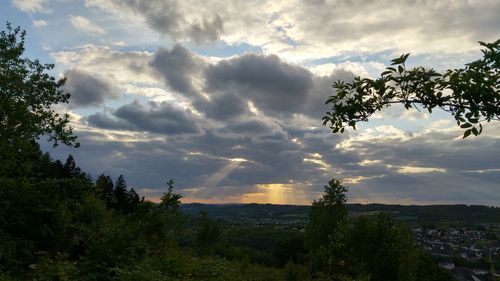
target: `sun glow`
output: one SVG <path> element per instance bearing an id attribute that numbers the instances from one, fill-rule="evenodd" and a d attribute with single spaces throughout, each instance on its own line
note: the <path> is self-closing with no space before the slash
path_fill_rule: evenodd
<path id="1" fill-rule="evenodd" d="M 309 194 L 299 188 L 296 184 L 290 183 L 274 183 L 270 184 L 257 184 L 255 192 L 243 194 L 241 198 L 241 203 L 256 203 L 289 204 L 310 204 L 312 200 Z"/>

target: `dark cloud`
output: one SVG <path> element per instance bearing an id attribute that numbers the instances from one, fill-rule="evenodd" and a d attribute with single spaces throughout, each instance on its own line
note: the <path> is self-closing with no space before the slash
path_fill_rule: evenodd
<path id="1" fill-rule="evenodd" d="M 223 21 L 221 17 L 214 12 L 215 16 L 210 20 L 201 14 L 201 20 L 198 16 L 198 21 L 189 22 L 185 21 L 187 17 L 185 13 L 179 6 L 178 1 L 168 0 L 150 0 L 146 1 L 134 0 L 115 0 L 113 2 L 116 7 L 130 11 L 143 17 L 151 28 L 161 34 L 169 36 L 174 39 L 190 39 L 197 43 L 212 42 L 218 40 L 223 30 Z"/>
<path id="2" fill-rule="evenodd" d="M 136 132 L 137 128 L 125 120 L 114 117 L 104 113 L 97 112 L 85 118 L 85 120 L 89 125 L 96 127 L 105 129 L 118 130 L 135 130 Z"/>
<path id="3" fill-rule="evenodd" d="M 243 56 L 225 61 L 219 62 L 218 64 L 208 67 L 205 74 L 206 80 L 207 91 L 211 92 L 218 91 L 231 91 L 238 92 L 242 98 L 248 99 L 254 102 L 257 108 L 261 109 L 270 114 L 290 114 L 302 111 L 308 95 L 313 85 L 313 76 L 309 71 L 301 67 L 288 64 L 282 61 L 276 56 L 267 56 L 248 54 Z"/>
<path id="4" fill-rule="evenodd" d="M 157 103 L 151 102 L 149 109 L 138 102 L 134 102 L 122 106 L 117 109 L 110 115 L 99 113 L 91 115 L 86 118 L 87 124 L 102 128 L 120 130 L 129 130 L 147 132 L 170 135 L 185 134 L 193 134 L 200 133 L 201 129 L 194 117 L 188 110 L 181 110 L 167 103 Z"/>
<path id="5" fill-rule="evenodd" d="M 117 98 L 116 90 L 113 87 L 108 81 L 94 76 L 89 73 L 76 69 L 72 69 L 65 72 L 66 81 L 65 90 L 71 93 L 70 105 L 74 107 L 95 106 L 102 105 L 107 98 Z"/>
<path id="6" fill-rule="evenodd" d="M 288 134 L 284 131 L 282 127 L 272 121 L 266 121 L 255 118 L 249 120 L 243 119 L 245 120 L 234 122 L 229 122 L 223 127 L 216 130 L 215 129 L 215 133 L 220 136 L 227 138 L 250 138 L 256 141 L 256 142 L 270 140 L 284 141 L 288 141 Z"/>
<path id="7" fill-rule="evenodd" d="M 172 89 L 182 94 L 195 99 L 199 94 L 193 86 L 193 79 L 203 70 L 204 66 L 203 62 L 197 58 L 186 48 L 180 45 L 175 45 L 170 51 L 161 47 L 155 54 L 149 65 L 159 73 L 161 77 L 165 80 Z"/>
<path id="8" fill-rule="evenodd" d="M 204 19 L 202 24 L 195 24 L 191 25 L 189 32 L 190 36 L 195 42 L 200 43 L 207 42 L 211 42 L 215 41 L 219 39 L 220 35 L 223 31 L 223 22 L 222 18 L 217 14 L 211 21 Z"/>
<path id="9" fill-rule="evenodd" d="M 250 113 L 248 105 L 248 101 L 243 98 L 234 92 L 226 92 L 224 93 L 212 94 L 210 101 L 203 98 L 198 99 L 194 101 L 194 106 L 202 112 L 204 112 L 207 117 L 216 120 L 226 121 L 229 120 L 236 119 L 240 116 L 244 115 L 248 115 Z"/>
<path id="10" fill-rule="evenodd" d="M 204 71 L 208 65 L 193 54 L 187 49 L 180 45 L 176 45 L 170 50 L 162 48 L 157 51 L 149 64 L 163 79 L 169 87 L 189 99 L 195 108 L 206 115 L 206 117 L 216 120 L 225 120 L 232 119 L 249 112 L 247 101 L 238 95 L 238 92 L 221 92 L 213 93 L 208 100 L 194 87 L 194 80 L 203 80 Z"/>
<path id="11" fill-rule="evenodd" d="M 251 115 L 248 101 L 253 102 L 257 109 L 263 111 L 266 115 L 280 117 L 296 114 L 305 114 L 320 120 L 322 115 L 329 109 L 323 104 L 329 95 L 333 95 L 332 82 L 338 80 L 351 80 L 354 74 L 344 70 L 335 70 L 331 75 L 324 77 L 315 76 L 307 69 L 281 61 L 278 57 L 249 54 L 210 65 L 203 61 L 181 45 L 175 45 L 171 50 L 159 49 L 149 64 L 164 80 L 169 87 L 189 99 L 194 107 L 208 118 L 216 120 L 231 120 Z M 204 84 L 208 98 L 198 91 L 194 85 L 195 81 Z"/>

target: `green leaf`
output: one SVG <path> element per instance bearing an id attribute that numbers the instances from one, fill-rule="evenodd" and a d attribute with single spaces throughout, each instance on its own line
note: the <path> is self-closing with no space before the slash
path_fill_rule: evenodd
<path id="1" fill-rule="evenodd" d="M 395 58 L 397 59 L 392 59 L 391 61 L 391 65 L 396 65 L 401 63 L 401 61 L 402 63 L 401 58 Z"/>
<path id="2" fill-rule="evenodd" d="M 465 131 L 463 137 L 463 139 L 467 138 L 471 133 L 471 129 L 469 129 Z"/>
<path id="3" fill-rule="evenodd" d="M 473 133 L 476 137 L 477 136 L 479 132 L 478 131 L 474 126 L 472 129 L 472 135 Z"/>
<path id="4" fill-rule="evenodd" d="M 472 124 L 468 123 L 464 123 L 466 124 L 463 124 L 459 127 L 462 128 L 468 128 L 472 127 Z"/>

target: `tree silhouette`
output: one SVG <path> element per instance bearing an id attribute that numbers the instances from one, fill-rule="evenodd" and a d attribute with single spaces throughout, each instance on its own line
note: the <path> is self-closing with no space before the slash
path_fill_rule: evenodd
<path id="1" fill-rule="evenodd" d="M 7 23 L 6 31 L 0 31 L 0 153 L 1 157 L 0 170 L 0 175 L 9 176 L 27 176 L 33 171 L 32 160 L 39 156 L 39 147 L 36 141 L 43 135 L 56 146 L 60 143 L 75 146 L 79 145 L 69 126 L 69 115 L 65 114 L 61 115 L 53 109 L 53 105 L 68 102 L 70 95 L 61 89 L 65 82 L 64 78 L 58 80 L 47 73 L 55 66 L 48 64 L 42 64 L 37 60 L 32 60 L 23 56 L 25 49 L 25 31 L 21 31 L 20 27 L 12 28 L 11 24 Z"/>
<path id="2" fill-rule="evenodd" d="M 342 184 L 342 180 L 332 179 L 324 188 L 325 191 L 323 197 L 314 201 L 309 212 L 309 220 L 306 226 L 305 233 L 305 246 L 312 254 L 313 266 L 321 270 L 325 270 L 330 273 L 342 271 L 342 267 L 344 254 L 344 242 L 348 224 L 347 210 L 344 203 L 347 201 L 346 193 L 348 188 Z"/>
<path id="3" fill-rule="evenodd" d="M 167 181 L 168 191 L 161 197 L 160 208 L 165 211 L 174 213 L 177 212 L 180 205 L 180 199 L 183 197 L 179 194 L 177 194 L 173 193 L 173 187 L 174 181 L 171 179 Z"/>
<path id="4" fill-rule="evenodd" d="M 61 142 L 68 145 L 77 145 L 75 136 L 73 136 L 71 128 L 67 127 L 69 120 L 69 115 L 60 115 L 50 107 L 55 104 L 68 102 L 70 95 L 60 89 L 66 83 L 64 79 L 57 80 L 45 72 L 53 69 L 54 65 L 50 64 L 42 64 L 37 60 L 33 60 L 23 57 L 25 40 L 25 32 L 18 27 L 13 29 L 10 23 L 7 23 L 7 31 L 0 31 L 0 90 L 2 102 L 0 104 L 0 135 L 3 145 L 16 144 L 21 141 L 27 141 L 35 139 L 42 135 L 47 135 L 52 142 L 56 145 Z"/>
<path id="5" fill-rule="evenodd" d="M 80 168 L 76 165 L 76 161 L 75 161 L 73 156 L 70 154 L 67 159 L 63 167 L 65 174 L 66 177 L 71 178 L 78 178 L 82 176 L 82 172 Z"/>
<path id="6" fill-rule="evenodd" d="M 113 204 L 114 198 L 114 185 L 112 179 L 104 174 L 101 174 L 97 179 L 95 184 L 97 189 L 100 194 L 101 199 L 103 200 L 108 208 L 111 208 Z"/>
<path id="7" fill-rule="evenodd" d="M 331 105 L 331 109 L 323 118 L 323 125 L 329 125 L 333 133 L 343 133 L 348 126 L 355 129 L 358 122 L 366 122 L 374 113 L 394 104 L 401 104 L 407 109 L 426 109 L 431 113 L 435 108 L 439 108 L 451 114 L 461 128 L 465 130 L 463 136 L 464 138 L 472 134 L 478 136 L 483 130 L 482 121 L 500 120 L 500 39 L 493 43 L 478 42 L 486 48 L 482 49 L 483 58 L 467 64 L 464 68 L 447 70 L 444 74 L 439 73 L 432 69 L 427 69 L 423 67 L 408 69 L 405 64 L 409 54 L 405 54 L 398 58 L 392 60 L 392 66 L 387 68 L 378 79 L 363 78 L 357 77 L 350 83 L 338 81 L 332 86 L 337 92 L 326 100 L 326 104 Z"/>
<path id="8" fill-rule="evenodd" d="M 114 192 L 115 204 L 116 209 L 122 210 L 126 210 L 127 200 L 127 185 L 125 179 L 123 175 L 120 175 L 116 181 L 115 184 Z"/>

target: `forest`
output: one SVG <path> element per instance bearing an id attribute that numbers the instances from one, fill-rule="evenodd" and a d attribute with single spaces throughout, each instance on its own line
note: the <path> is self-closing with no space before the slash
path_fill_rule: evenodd
<path id="1" fill-rule="evenodd" d="M 151 202 L 126 185 L 126 177 L 122 175 L 115 180 L 105 173 L 93 178 L 79 167 L 72 155 L 63 163 L 40 150 L 40 137 L 44 136 L 55 145 L 79 146 L 76 137 L 69 126 L 69 117 L 56 112 L 51 106 L 69 101 L 71 95 L 61 90 L 65 79 L 58 80 L 48 73 L 54 66 L 24 57 L 25 32 L 7 25 L 7 30 L 0 32 L 0 85 L 1 92 L 0 115 L 0 280 L 231 280 L 431 280 L 454 280 L 451 275 L 437 265 L 437 261 L 419 246 L 408 224 L 392 218 L 383 212 L 349 217 L 347 202 L 348 187 L 338 178 L 325 183 L 323 196 L 313 202 L 307 211 L 304 231 L 275 231 L 271 229 L 249 230 L 249 225 L 224 226 L 205 211 L 186 212 L 181 204 L 182 196 L 175 192 L 175 181 L 166 179 L 165 191 L 159 203 Z M 255 241 L 257 235 L 266 244 L 252 245 L 244 241 Z"/>

